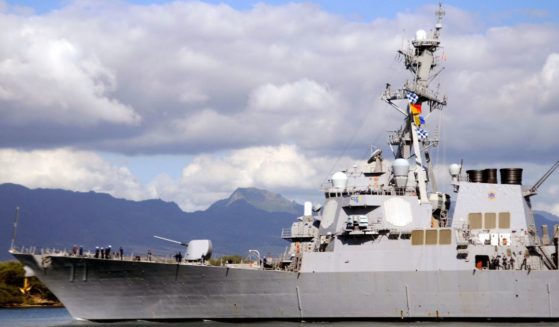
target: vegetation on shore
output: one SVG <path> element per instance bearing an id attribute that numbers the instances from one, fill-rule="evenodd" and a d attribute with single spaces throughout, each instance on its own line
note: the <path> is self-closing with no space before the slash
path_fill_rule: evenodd
<path id="1" fill-rule="evenodd" d="M 238 255 L 229 255 L 227 256 L 223 256 L 218 258 L 212 259 L 209 260 L 209 264 L 215 266 L 220 266 L 227 263 L 232 264 L 237 264 L 242 262 L 244 258 L 242 256 Z"/>
<path id="2" fill-rule="evenodd" d="M 8 261 L 4 262 L 0 262 L 0 307 L 13 307 L 36 306 L 60 306 L 61 304 L 53 294 L 35 277 L 29 277 L 27 283 L 27 289 L 24 289 L 24 269 L 21 263 L 13 261 Z"/>

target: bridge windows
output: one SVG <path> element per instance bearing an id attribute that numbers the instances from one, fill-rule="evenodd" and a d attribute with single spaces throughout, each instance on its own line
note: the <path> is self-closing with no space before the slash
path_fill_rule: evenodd
<path id="1" fill-rule="evenodd" d="M 471 229 L 481 229 L 482 227 L 482 214 L 480 213 L 470 213 L 468 219 L 469 224 Z"/>
<path id="2" fill-rule="evenodd" d="M 499 215 L 499 228 L 502 229 L 509 229 L 510 227 L 510 212 L 500 212 Z"/>
<path id="3" fill-rule="evenodd" d="M 440 229 L 439 232 L 439 244 L 445 245 L 450 244 L 451 244 L 451 229 Z"/>
<path id="4" fill-rule="evenodd" d="M 412 245 L 423 245 L 424 243 L 424 234 L 425 234 L 424 230 L 413 230 L 411 234 L 411 241 Z"/>
<path id="5" fill-rule="evenodd" d="M 498 212 L 500 213 L 490 212 L 483 213 L 477 212 L 479 213 L 469 213 L 468 218 L 468 222 L 470 229 L 485 229 L 489 230 L 494 229 L 510 229 L 510 212 Z"/>
<path id="6" fill-rule="evenodd" d="M 428 245 L 436 245 L 438 241 L 438 230 L 433 229 L 429 229 L 425 231 L 425 244 Z"/>
<path id="7" fill-rule="evenodd" d="M 448 245 L 452 243 L 452 238 L 451 229 L 427 229 L 423 230 L 413 230 L 411 234 L 411 244 L 415 246 L 422 245 Z"/>
<path id="8" fill-rule="evenodd" d="M 497 225 L 496 222 L 497 218 L 496 213 L 485 213 L 484 216 L 484 225 L 485 229 L 495 229 Z"/>

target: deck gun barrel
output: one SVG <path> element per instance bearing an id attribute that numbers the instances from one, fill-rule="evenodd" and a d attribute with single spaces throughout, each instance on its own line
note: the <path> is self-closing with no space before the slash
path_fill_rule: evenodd
<path id="1" fill-rule="evenodd" d="M 163 237 L 155 235 L 154 234 L 154 238 L 156 238 L 173 243 L 179 244 L 184 246 L 186 247 L 189 245 L 183 242 L 178 241 Z"/>

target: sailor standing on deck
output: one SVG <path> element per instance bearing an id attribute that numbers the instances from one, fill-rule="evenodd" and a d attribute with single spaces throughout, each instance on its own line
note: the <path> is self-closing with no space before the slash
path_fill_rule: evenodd
<path id="1" fill-rule="evenodd" d="M 175 254 L 175 259 L 177 263 L 180 263 L 181 262 L 183 257 L 181 252 L 180 251 Z"/>

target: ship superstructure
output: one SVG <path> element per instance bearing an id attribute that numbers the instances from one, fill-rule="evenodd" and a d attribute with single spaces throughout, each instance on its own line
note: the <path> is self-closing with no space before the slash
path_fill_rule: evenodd
<path id="1" fill-rule="evenodd" d="M 408 49 L 398 51 L 412 77 L 398 90 L 387 84 L 381 98 L 405 118 L 403 126 L 389 135 L 389 144 L 395 159 L 386 161 L 381 150 L 374 150 L 367 161 L 336 173 L 321 187 L 325 197 L 324 205 L 305 204 L 304 215 L 280 234 L 290 245 L 280 260 L 261 259 L 247 265 L 210 266 L 204 262 L 211 251 L 211 242 L 197 241 L 201 248 L 186 261 L 175 262 L 116 260 L 48 253 L 30 253 L 12 248 L 11 253 L 33 271 L 65 305 L 74 317 L 88 320 L 267 319 L 312 320 L 349 319 L 457 319 L 502 318 L 559 319 L 558 226 L 553 226 L 551 238 L 546 227 L 542 238 L 537 235 L 529 198 L 559 165 L 555 164 L 532 188 L 522 186 L 521 169 L 501 167 L 499 180 L 496 168 L 464 171 L 459 164 L 450 165 L 451 187 L 455 194 L 455 208 L 451 217 L 451 195 L 438 191 L 429 152 L 438 142 L 435 132 L 429 133 L 427 126 L 430 114 L 445 107 L 447 99 L 431 86 L 440 71 L 438 56 L 444 11 L 439 7 L 435 28 L 430 32 L 419 30 Z"/>

